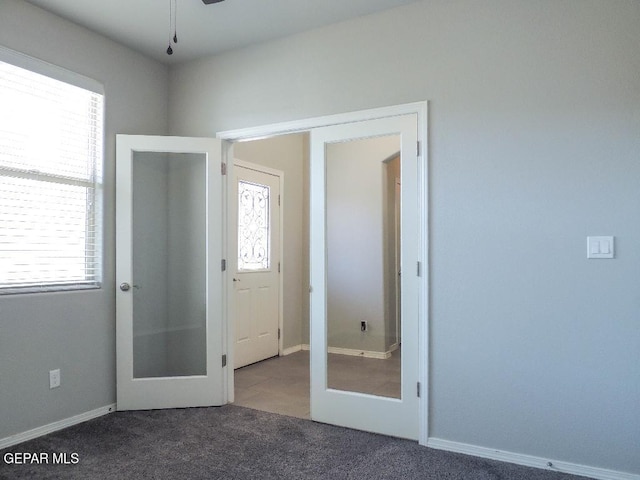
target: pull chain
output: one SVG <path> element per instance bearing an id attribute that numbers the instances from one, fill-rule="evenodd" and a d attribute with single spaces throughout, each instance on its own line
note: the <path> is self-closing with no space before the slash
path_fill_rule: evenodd
<path id="1" fill-rule="evenodd" d="M 177 0 L 173 0 L 174 2 L 173 20 L 174 22 L 174 33 L 173 40 L 174 44 L 178 44 L 177 31 Z"/>
<path id="2" fill-rule="evenodd" d="M 169 26 L 170 32 L 173 31 L 173 38 L 169 40 L 169 45 L 166 51 L 168 55 L 173 55 L 173 49 L 171 45 L 171 40 L 175 45 L 178 42 L 176 21 L 177 15 L 177 0 L 169 0 L 169 9 L 170 13 L 169 18 L 170 25 Z"/>

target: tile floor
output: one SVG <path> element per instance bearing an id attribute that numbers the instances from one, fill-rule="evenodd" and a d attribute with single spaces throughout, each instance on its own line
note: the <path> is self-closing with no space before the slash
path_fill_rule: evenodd
<path id="1" fill-rule="evenodd" d="M 235 370 L 235 405 L 306 419 L 310 419 L 309 351 L 300 351 L 287 356 L 273 358 Z M 335 354 L 329 354 L 328 376 L 330 388 L 400 398 L 400 350 L 396 350 L 390 359 L 382 360 Z"/>

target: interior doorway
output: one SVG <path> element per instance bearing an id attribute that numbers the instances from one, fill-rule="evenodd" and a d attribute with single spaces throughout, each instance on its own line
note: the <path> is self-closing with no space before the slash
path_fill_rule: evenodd
<path id="1" fill-rule="evenodd" d="M 309 418 L 308 303 L 308 288 L 303 288 L 308 282 L 308 236 L 303 232 L 308 231 L 308 133 L 280 135 L 236 143 L 233 150 L 234 165 L 229 174 L 231 203 L 237 194 L 232 191 L 238 165 L 277 174 L 280 178 L 281 244 L 282 255 L 279 275 L 281 282 L 278 334 L 279 344 L 269 360 L 255 363 L 262 358 L 251 358 L 249 362 L 234 360 L 234 402 L 239 405 L 302 418 Z M 230 212 L 230 256 L 237 242 L 233 235 L 235 213 Z M 247 302 L 236 302 L 234 325 L 247 307 Z M 229 286 L 230 292 L 234 293 L 244 286 L 242 280 Z M 234 342 L 243 336 L 235 324 Z M 236 271 L 231 259 L 230 272 Z M 272 204 L 277 203 L 277 199 L 271 194 Z M 265 309 L 259 309 L 259 315 L 264 316 Z"/>

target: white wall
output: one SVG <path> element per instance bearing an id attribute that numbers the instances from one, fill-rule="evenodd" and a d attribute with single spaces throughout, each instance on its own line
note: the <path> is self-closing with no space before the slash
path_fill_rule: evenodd
<path id="1" fill-rule="evenodd" d="M 640 188 L 640 2 L 629 0 L 454 0 L 426 0 L 397 9 L 173 68 L 170 74 L 171 133 L 209 136 L 218 131 L 429 99 L 431 342 L 430 361 L 430 435 L 442 439 L 640 474 L 640 414 L 640 370 L 637 365 L 640 348 Z M 586 235 L 616 235 L 617 259 L 586 260 Z"/>
<path id="2" fill-rule="evenodd" d="M 0 4 L 0 45 L 16 50 L 100 81 L 105 85 L 105 229 L 104 285 L 102 289 L 88 292 L 16 295 L 0 297 L 0 440 L 10 435 L 86 412 L 115 402 L 114 203 L 115 133 L 164 134 L 167 130 L 167 69 L 160 64 L 22 1 L 2 0 Z M 61 368 L 62 386 L 49 391 L 48 370 Z"/>
<path id="3" fill-rule="evenodd" d="M 308 253 L 308 242 L 305 244 L 303 224 L 306 215 L 304 205 L 308 192 L 308 186 L 303 177 L 303 168 L 308 162 L 308 150 L 305 146 L 306 134 L 294 134 L 253 141 L 237 143 L 234 147 L 234 156 L 238 159 L 279 170 L 284 171 L 284 188 L 281 194 L 283 201 L 283 270 L 283 344 L 285 349 L 302 344 L 303 325 L 308 324 L 308 307 L 305 315 L 304 305 L 308 303 L 308 288 L 303 287 L 308 284 L 308 275 L 305 279 L 303 269 Z"/>

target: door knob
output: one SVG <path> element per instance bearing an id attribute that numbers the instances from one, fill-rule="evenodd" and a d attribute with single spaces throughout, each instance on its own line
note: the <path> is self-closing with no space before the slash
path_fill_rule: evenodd
<path id="1" fill-rule="evenodd" d="M 124 282 L 120 284 L 120 287 L 121 291 L 125 292 L 130 290 L 131 287 L 129 283 L 125 282 Z"/>

